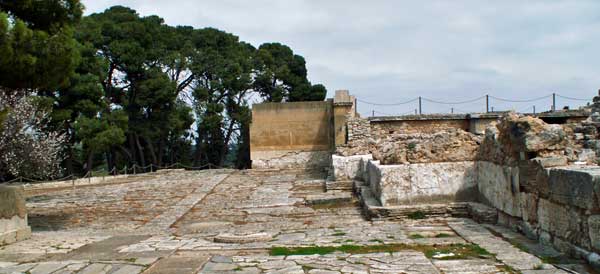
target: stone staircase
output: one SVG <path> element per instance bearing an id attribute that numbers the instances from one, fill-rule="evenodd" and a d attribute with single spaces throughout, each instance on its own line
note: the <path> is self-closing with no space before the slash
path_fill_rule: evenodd
<path id="1" fill-rule="evenodd" d="M 361 181 L 354 181 L 353 188 L 354 193 L 358 198 L 362 208 L 363 214 L 368 220 L 392 220 L 415 219 L 434 217 L 445 217 L 472 218 L 478 222 L 485 223 L 496 223 L 497 219 L 497 210 L 478 203 L 468 202 L 435 203 L 425 204 L 396 205 L 390 206 L 382 206 L 381 204 L 373 194 L 367 184 Z"/>

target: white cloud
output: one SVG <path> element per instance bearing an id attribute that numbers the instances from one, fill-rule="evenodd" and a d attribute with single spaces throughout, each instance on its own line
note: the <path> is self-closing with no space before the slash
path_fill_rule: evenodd
<path id="1" fill-rule="evenodd" d="M 532 98 L 555 92 L 568 96 L 591 99 L 600 85 L 600 56 L 597 52 L 600 44 L 600 17 L 596 12 L 600 7 L 600 2 L 591 0 L 565 1 L 485 1 L 468 0 L 460 1 L 416 1 L 376 0 L 372 1 L 264 0 L 247 1 L 239 0 L 199 1 L 84 0 L 88 13 L 100 11 L 117 4 L 131 7 L 143 15 L 157 14 L 173 25 L 191 25 L 198 28 L 211 26 L 236 34 L 242 39 L 257 46 L 264 42 L 278 41 L 286 44 L 306 58 L 311 81 L 325 84 L 332 95 L 335 89 L 347 88 L 365 100 L 383 102 L 395 102 L 420 96 L 452 101 L 477 97 L 487 93 L 506 98 Z M 415 105 L 374 109 L 389 113 L 400 113 L 411 111 Z M 426 104 L 426 112 L 447 111 L 451 107 L 444 105 Z M 455 107 L 466 110 L 482 110 L 482 103 Z M 509 105 L 496 102 L 498 108 L 527 108 L 528 104 Z M 536 102 L 538 110 L 549 107 L 548 101 Z M 374 107 L 363 105 L 359 106 L 360 112 L 367 113 Z M 558 100 L 559 105 L 578 103 Z"/>

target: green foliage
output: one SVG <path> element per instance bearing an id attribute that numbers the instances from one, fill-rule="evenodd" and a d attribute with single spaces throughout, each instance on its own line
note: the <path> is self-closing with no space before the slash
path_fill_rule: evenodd
<path id="1" fill-rule="evenodd" d="M 257 76 L 254 83 L 253 87 L 262 97 L 271 102 L 292 101 L 321 101 L 325 99 L 326 93 L 326 88 L 322 85 L 311 85 L 307 78 L 306 62 L 302 56 L 295 55 L 289 47 L 278 43 L 267 43 L 260 46 L 256 54 L 255 63 Z"/>
<path id="2" fill-rule="evenodd" d="M 426 218 L 426 214 L 422 211 L 416 211 L 408 214 L 407 217 L 410 219 L 416 220 L 420 219 L 424 219 Z"/>
<path id="3" fill-rule="evenodd" d="M 79 62 L 79 56 L 76 42 L 73 38 L 72 26 L 80 19 L 83 7 L 78 0 L 59 1 L 53 0 L 43 0 L 39 1 L 27 0 L 6 1 L 2 0 L 0 4 L 0 61 L 0 86 L 13 89 L 26 88 L 32 88 L 51 89 L 66 85 L 69 77 Z"/>
<path id="4" fill-rule="evenodd" d="M 409 235 L 409 239 L 421 239 L 426 238 L 423 235 L 415 233 L 416 234 L 411 234 Z"/>
<path id="5" fill-rule="evenodd" d="M 437 255 L 444 254 L 452 254 L 454 255 L 438 257 L 439 259 L 448 260 L 479 258 L 486 258 L 494 255 L 475 244 L 470 244 L 432 245 L 418 245 L 396 244 L 381 244 L 379 245 L 352 245 L 330 246 L 320 246 L 298 247 L 294 248 L 286 247 L 271 247 L 269 254 L 272 256 L 310 255 L 324 255 L 336 252 L 341 252 L 353 254 L 378 253 L 388 253 L 406 250 L 414 250 L 422 252 L 429 258 L 433 258 Z"/>
<path id="6" fill-rule="evenodd" d="M 82 17 L 83 7 L 79 0 L 0 0 L 0 86 L 9 90 L 28 89 L 35 91 L 37 107 L 50 113 L 46 126 L 48 130 L 63 132 L 66 140 L 64 166 L 68 173 L 82 173 L 98 166 L 109 168 L 149 164 L 166 165 L 178 162 L 199 165 L 208 164 L 246 168 L 250 167 L 249 136 L 251 113 L 248 98 L 255 92 L 269 101 L 319 101 L 325 98 L 327 91 L 323 85 L 312 85 L 307 79 L 306 61 L 286 46 L 278 43 L 263 44 L 257 49 L 232 34 L 212 28 L 196 29 L 186 26 L 169 27 L 159 16 L 140 16 L 135 10 L 121 6 L 114 6 L 102 12 Z"/>

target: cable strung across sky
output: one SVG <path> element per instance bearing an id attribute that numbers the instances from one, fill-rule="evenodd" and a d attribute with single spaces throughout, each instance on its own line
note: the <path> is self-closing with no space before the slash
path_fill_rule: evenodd
<path id="1" fill-rule="evenodd" d="M 424 97 L 419 97 L 398 103 L 379 103 L 371 102 L 359 99 L 356 101 L 370 105 L 379 106 L 392 106 L 403 105 L 418 101 L 420 99 L 429 102 L 439 104 L 453 105 L 457 105 L 471 103 L 476 102 L 480 100 L 487 98 L 486 97 L 500 101 L 521 103 L 526 102 L 532 102 L 539 101 L 543 99 L 552 98 L 553 94 L 549 94 L 543 96 L 529 99 L 509 99 L 488 95 L 481 96 L 473 99 L 469 99 L 462 101 L 449 102 L 445 102 L 440 99 L 432 99 Z M 589 99 L 577 98 L 565 96 L 558 94 L 554 94 L 557 98 L 558 97 L 569 100 L 580 101 L 592 101 Z"/>

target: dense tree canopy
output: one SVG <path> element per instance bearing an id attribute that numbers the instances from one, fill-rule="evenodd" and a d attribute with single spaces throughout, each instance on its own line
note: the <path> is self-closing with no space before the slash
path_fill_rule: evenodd
<path id="1" fill-rule="evenodd" d="M 307 78 L 306 61 L 287 46 L 277 43 L 266 43 L 257 48 L 240 40 L 237 36 L 212 28 L 197 29 L 186 26 L 168 26 L 159 16 L 141 16 L 134 10 L 121 6 L 114 6 L 103 12 L 82 17 L 82 6 L 78 0 L 24 0 L 10 1 L 0 0 L 0 76 L 0 86 L 9 89 L 28 89 L 36 93 L 40 102 L 49 106 L 51 114 L 45 127 L 47 131 L 62 132 L 65 137 L 63 166 L 66 173 L 81 173 L 103 167 L 107 169 L 151 165 L 162 166 L 177 163 L 199 166 L 210 164 L 243 168 L 249 166 L 249 125 L 252 115 L 247 99 L 254 93 L 268 102 L 323 100 L 327 92 L 323 85 L 312 85 Z M 7 115 L 0 113 L 0 119 Z"/>
<path id="2" fill-rule="evenodd" d="M 79 62 L 77 44 L 73 36 L 73 26 L 80 20 L 82 13 L 82 6 L 78 0 L 0 0 L 0 57 L 0 85 L 9 88 L 31 88 L 54 89 L 68 84 L 68 79 Z"/>

